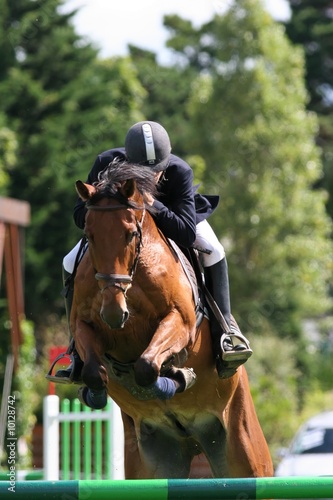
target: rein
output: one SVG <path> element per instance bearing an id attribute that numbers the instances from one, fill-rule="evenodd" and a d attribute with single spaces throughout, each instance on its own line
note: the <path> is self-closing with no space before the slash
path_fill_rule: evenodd
<path id="1" fill-rule="evenodd" d="M 142 225 L 145 213 L 145 207 L 137 205 L 118 195 L 113 197 L 119 200 L 122 204 L 116 205 L 99 206 L 86 203 L 87 210 L 98 211 L 115 211 L 128 209 L 141 210 L 144 212 L 140 222 L 134 214 L 137 230 L 133 235 L 137 238 L 136 251 L 135 258 L 129 275 L 115 274 L 109 274 L 96 272 L 95 277 L 96 281 L 105 281 L 106 285 L 101 290 L 102 294 L 108 287 L 114 287 L 120 289 L 125 296 L 132 283 L 134 274 L 137 266 L 141 250 L 142 242 Z M 126 287 L 122 285 L 126 283 Z"/>

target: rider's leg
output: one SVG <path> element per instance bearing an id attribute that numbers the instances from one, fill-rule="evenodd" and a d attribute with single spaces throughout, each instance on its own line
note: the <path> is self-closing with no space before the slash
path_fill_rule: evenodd
<path id="1" fill-rule="evenodd" d="M 228 274 L 226 256 L 223 259 L 211 266 L 205 268 L 206 285 L 211 294 L 224 317 L 228 326 L 229 331 L 224 332 L 214 314 L 210 314 L 210 325 L 213 343 L 213 347 L 216 360 L 216 366 L 219 376 L 223 378 L 234 374 L 238 366 L 246 362 L 253 352 L 245 343 L 241 342 L 236 343 L 232 341 L 234 337 L 231 326 L 230 300 L 228 278 Z M 222 337 L 223 333 L 227 334 Z"/>
<path id="2" fill-rule="evenodd" d="M 230 330 L 231 312 L 230 297 L 229 284 L 228 267 L 226 257 L 225 257 L 216 263 L 210 266 L 204 266 L 206 285 L 216 302 Z"/>
<path id="3" fill-rule="evenodd" d="M 79 355 L 76 350 L 70 327 L 70 317 L 73 299 L 74 289 L 74 281 L 72 278 L 72 274 L 66 271 L 64 266 L 62 270 L 63 275 L 64 293 L 65 304 L 66 314 L 70 336 L 70 343 L 69 347 L 67 351 L 71 356 L 72 360 L 69 366 L 65 369 L 61 369 L 57 371 L 55 375 L 57 378 L 70 379 L 74 382 L 81 382 L 81 372 L 83 365 L 83 363 Z"/>
<path id="4" fill-rule="evenodd" d="M 245 343 L 240 342 L 234 345 L 233 340 L 234 335 L 232 334 L 230 326 L 231 313 L 228 271 L 227 263 L 223 246 L 221 245 L 212 229 L 206 220 L 197 225 L 197 236 L 195 244 L 211 253 L 203 253 L 202 255 L 205 272 L 206 286 L 213 297 L 227 324 L 229 331 L 224 331 L 212 312 L 210 322 L 214 354 L 216 358 L 216 365 L 219 376 L 223 378 L 234 374 L 238 366 L 242 364 L 251 356 L 252 352 Z"/>
<path id="5" fill-rule="evenodd" d="M 77 260 L 81 258 L 86 248 L 83 240 L 80 240 L 76 245 L 63 259 L 62 273 L 64 289 L 63 290 L 63 294 L 65 301 L 66 314 L 70 335 L 70 343 L 66 353 L 71 355 L 72 359 L 71 363 L 67 369 L 62 370 L 58 370 L 54 376 L 50 373 L 53 368 L 52 364 L 50 371 L 46 377 L 50 380 L 61 383 L 78 382 L 81 378 L 81 371 L 83 364 L 76 350 L 70 327 L 70 317 L 74 291 L 74 282 L 73 275 L 75 272 L 75 268 L 77 264 Z"/>

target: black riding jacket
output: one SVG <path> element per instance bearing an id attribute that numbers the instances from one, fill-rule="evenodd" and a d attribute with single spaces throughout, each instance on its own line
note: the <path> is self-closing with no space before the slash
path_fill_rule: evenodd
<path id="1" fill-rule="evenodd" d="M 205 219 L 211 214 L 218 204 L 219 196 L 205 196 L 195 193 L 196 189 L 193 185 L 193 172 L 190 166 L 183 160 L 171 153 L 169 165 L 165 170 L 162 178 L 158 185 L 158 194 L 152 205 L 155 209 L 153 216 L 157 225 L 166 237 L 170 238 L 182 247 L 189 247 L 193 245 L 196 237 L 196 224 Z M 126 160 L 125 152 L 125 148 L 114 148 L 99 154 L 89 174 L 86 182 L 91 185 L 98 180 L 98 174 L 102 171 L 115 159 Z M 79 197 L 74 209 L 74 219 L 77 226 L 82 229 L 84 228 L 86 211 L 85 204 Z"/>

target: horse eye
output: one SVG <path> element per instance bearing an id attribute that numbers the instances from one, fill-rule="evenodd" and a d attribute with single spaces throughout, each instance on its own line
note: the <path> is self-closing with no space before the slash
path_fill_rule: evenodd
<path id="1" fill-rule="evenodd" d="M 134 232 L 130 232 L 127 237 L 127 242 L 128 244 L 131 243 L 134 238 L 138 236 L 138 232 L 136 231 L 132 231 Z"/>

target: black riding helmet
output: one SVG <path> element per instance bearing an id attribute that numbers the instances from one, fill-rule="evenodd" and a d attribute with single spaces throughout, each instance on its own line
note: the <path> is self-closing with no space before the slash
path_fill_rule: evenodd
<path id="1" fill-rule="evenodd" d="M 125 147 L 127 159 L 132 163 L 149 166 L 155 171 L 158 172 L 166 169 L 168 165 L 171 151 L 171 146 L 168 134 L 164 128 L 158 123 L 150 121 L 143 121 L 135 124 L 128 130 L 125 141 Z"/>

